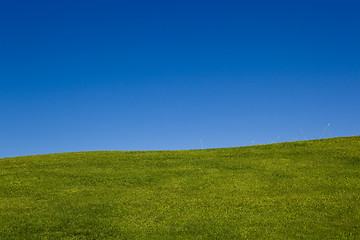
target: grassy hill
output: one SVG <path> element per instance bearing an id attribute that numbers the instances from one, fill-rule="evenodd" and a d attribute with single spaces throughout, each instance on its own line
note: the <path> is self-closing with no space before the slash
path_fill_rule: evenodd
<path id="1" fill-rule="evenodd" d="M 65 153 L 0 159 L 0 239 L 339 239 L 360 239 L 360 136 L 350 137 L 222 149 L 178 151 L 123 152 L 115 151 Z"/>

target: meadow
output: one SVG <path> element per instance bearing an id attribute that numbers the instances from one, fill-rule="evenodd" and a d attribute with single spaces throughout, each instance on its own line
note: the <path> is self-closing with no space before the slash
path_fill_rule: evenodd
<path id="1" fill-rule="evenodd" d="M 51 154 L 0 159 L 0 239 L 220 239 L 360 239 L 360 136 L 347 137 L 231 148 L 198 150 L 172 151 L 104 151 Z"/>

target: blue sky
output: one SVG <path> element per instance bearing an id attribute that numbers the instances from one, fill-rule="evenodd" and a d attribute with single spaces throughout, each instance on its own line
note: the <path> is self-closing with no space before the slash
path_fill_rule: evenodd
<path id="1" fill-rule="evenodd" d="M 324 128 L 329 123 L 332 136 L 360 135 L 360 1 L 234 1 L 142 1 L 138 0 L 100 1 L 24 1 L 0 0 L 0 157 L 75 151 L 108 150 L 158 150 L 226 147 L 320 138 Z M 331 136 L 327 132 L 323 137 Z"/>

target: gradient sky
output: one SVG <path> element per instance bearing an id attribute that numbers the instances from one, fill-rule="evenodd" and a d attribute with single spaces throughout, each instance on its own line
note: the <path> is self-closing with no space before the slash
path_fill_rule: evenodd
<path id="1" fill-rule="evenodd" d="M 195 1 L 142 1 L 138 0 L 98 1 L 55 0 L 33 1 L 0 0 L 0 157 L 75 151 L 106 150 L 158 150 L 226 147 L 328 137 L 330 132 L 322 133 L 329 122 L 331 136 L 360 135 L 360 1 L 303 1 Z"/>

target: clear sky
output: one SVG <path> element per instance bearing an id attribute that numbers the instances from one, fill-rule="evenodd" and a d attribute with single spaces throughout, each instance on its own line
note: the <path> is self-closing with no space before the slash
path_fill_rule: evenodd
<path id="1" fill-rule="evenodd" d="M 329 132 L 322 134 L 328 123 L 331 136 L 360 135 L 360 1 L 303 0 L 299 1 L 219 1 L 176 0 L 152 1 L 129 0 L 107 1 L 46 0 L 40 1 L 0 0 L 0 157 L 75 151 L 104 150 L 159 150 L 227 147 L 329 137 Z"/>

